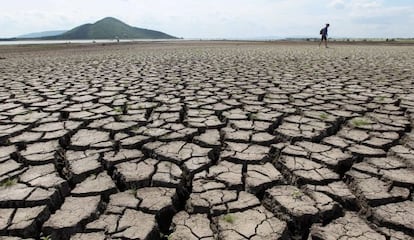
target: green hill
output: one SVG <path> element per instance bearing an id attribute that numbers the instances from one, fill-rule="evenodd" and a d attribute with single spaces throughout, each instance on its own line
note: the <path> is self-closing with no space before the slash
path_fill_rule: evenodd
<path id="1" fill-rule="evenodd" d="M 130 26 L 119 20 L 111 17 L 107 17 L 92 24 L 86 24 L 79 26 L 60 35 L 57 36 L 45 37 L 41 39 L 56 40 L 63 40 L 86 39 L 113 39 L 117 38 L 122 39 L 172 39 L 177 38 L 170 35 L 157 31 L 139 28 Z"/>
<path id="2" fill-rule="evenodd" d="M 15 37 L 17 38 L 34 38 L 47 37 L 59 35 L 64 33 L 68 30 L 57 30 L 55 31 L 50 31 L 38 32 L 26 34 Z"/>

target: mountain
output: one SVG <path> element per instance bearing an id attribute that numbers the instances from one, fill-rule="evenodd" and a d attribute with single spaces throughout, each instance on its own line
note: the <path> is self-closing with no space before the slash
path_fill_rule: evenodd
<path id="1" fill-rule="evenodd" d="M 38 32 L 26 34 L 15 37 L 17 38 L 36 38 L 47 37 L 59 35 L 66 32 L 68 30 L 57 30 L 55 31 L 50 31 Z"/>
<path id="2" fill-rule="evenodd" d="M 119 20 L 111 17 L 107 17 L 92 24 L 86 24 L 79 26 L 64 33 L 56 36 L 44 37 L 41 39 L 54 40 L 63 40 L 86 39 L 113 39 L 117 38 L 122 39 L 172 39 L 177 38 L 170 35 L 157 31 L 139 28 L 130 26 Z"/>

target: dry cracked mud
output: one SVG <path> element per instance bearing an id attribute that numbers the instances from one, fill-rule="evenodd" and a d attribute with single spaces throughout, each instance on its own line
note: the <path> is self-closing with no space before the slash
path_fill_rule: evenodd
<path id="1" fill-rule="evenodd" d="M 368 239 L 414 239 L 414 70 L 414 46 L 350 45 L 335 45 L 325 50 L 309 44 L 224 42 L 195 42 L 190 41 L 104 45 L 82 45 L 46 47 L 0 48 L 1 59 L 0 68 L 0 239 L 103 239 L 160 239 L 165 240 L 252 239 Z"/>

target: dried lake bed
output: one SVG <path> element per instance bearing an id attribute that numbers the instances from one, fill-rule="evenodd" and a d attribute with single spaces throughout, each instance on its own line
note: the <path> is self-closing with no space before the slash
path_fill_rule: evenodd
<path id="1" fill-rule="evenodd" d="M 414 239 L 414 234 L 414 80 L 414 46 L 354 44 L 335 44 L 326 49 L 310 43 L 238 42 L 222 42 L 185 41 L 113 44 L 32 46 L 0 46 L 0 239 L 188 239 L 348 239 Z"/>

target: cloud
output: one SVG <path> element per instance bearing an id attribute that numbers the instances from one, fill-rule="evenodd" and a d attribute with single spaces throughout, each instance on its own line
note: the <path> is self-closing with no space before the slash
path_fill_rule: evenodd
<path id="1" fill-rule="evenodd" d="M 379 8 L 383 7 L 383 5 L 380 1 L 374 0 L 355 0 L 351 2 L 351 5 L 354 7 L 362 9 L 368 9 Z"/>
<path id="2" fill-rule="evenodd" d="M 60 29 L 69 29 L 84 23 L 92 23 L 106 16 L 112 16 L 120 19 L 133 26 L 159 30 L 179 37 L 196 38 L 217 38 L 271 36 L 318 36 L 320 27 L 328 21 L 332 24 L 331 36 L 341 36 L 358 37 L 362 34 L 366 36 L 377 36 L 382 34 L 381 27 L 393 29 L 391 33 L 397 36 L 412 36 L 412 31 L 403 26 L 414 24 L 414 6 L 405 0 L 386 1 L 382 0 L 257 0 L 178 0 L 174 1 L 168 0 L 70 0 L 14 0 L 3 3 L 0 9 L 0 37 L 10 37 L 30 32 Z"/>
<path id="3" fill-rule="evenodd" d="M 334 23 L 332 27 L 338 36 L 365 37 L 413 37 L 412 31 L 408 30 L 406 26 L 414 24 L 414 18 L 409 16 L 414 16 L 414 6 L 397 0 L 392 3 L 379 0 L 353 0 L 347 1 L 335 0 L 330 2 L 329 7 L 333 10 L 335 14 L 333 17 Z"/>
<path id="4" fill-rule="evenodd" d="M 345 0 L 334 0 L 330 2 L 329 5 L 329 6 L 334 8 L 337 9 L 344 9 L 346 5 L 344 1 Z"/>

